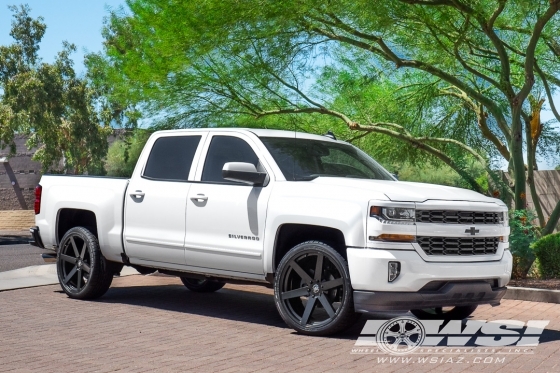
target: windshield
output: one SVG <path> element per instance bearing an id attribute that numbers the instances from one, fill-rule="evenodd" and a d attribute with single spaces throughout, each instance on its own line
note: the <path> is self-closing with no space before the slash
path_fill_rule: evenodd
<path id="1" fill-rule="evenodd" d="M 291 181 L 312 180 L 320 176 L 331 177 L 339 177 L 384 180 L 394 180 L 391 174 L 365 153 L 352 145 L 328 141 L 289 138 L 261 137 L 261 139 L 275 160 L 287 180 Z"/>

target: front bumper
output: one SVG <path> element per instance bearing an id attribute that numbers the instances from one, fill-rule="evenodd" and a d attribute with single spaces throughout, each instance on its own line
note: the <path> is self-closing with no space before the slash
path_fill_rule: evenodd
<path id="1" fill-rule="evenodd" d="M 417 309 L 437 307 L 456 306 L 464 306 L 484 304 L 499 305 L 500 301 L 505 294 L 507 289 L 505 287 L 493 288 L 489 282 L 479 281 L 474 281 L 470 282 L 448 282 L 442 285 L 442 287 L 436 291 L 430 290 L 414 292 L 387 292 L 353 291 L 354 305 L 356 312 L 396 311 L 407 311 L 411 309 Z"/>
<path id="2" fill-rule="evenodd" d="M 455 262 L 428 262 L 422 259 L 416 251 L 381 249 L 366 249 L 348 248 L 347 253 L 350 276 L 353 289 L 363 291 L 386 292 L 418 292 L 427 284 L 433 281 L 447 281 L 460 282 L 478 280 L 497 280 L 496 287 L 505 287 L 510 280 L 512 265 L 512 257 L 509 250 L 504 250 L 501 260 L 470 262 L 467 257 L 457 257 Z M 392 282 L 388 282 L 388 265 L 389 261 L 397 261 L 401 263 L 400 275 Z"/>
<path id="3" fill-rule="evenodd" d="M 503 250 L 501 260 L 469 262 L 466 257 L 458 257 L 456 262 L 427 262 L 414 250 L 366 249 L 348 248 L 347 252 L 351 283 L 354 290 L 354 300 L 356 311 L 363 312 L 401 310 L 449 306 L 488 304 L 497 305 L 505 294 L 506 286 L 510 279 L 512 264 L 512 257 L 509 250 Z M 401 262 L 400 275 L 392 282 L 388 282 L 388 264 L 391 260 Z"/>

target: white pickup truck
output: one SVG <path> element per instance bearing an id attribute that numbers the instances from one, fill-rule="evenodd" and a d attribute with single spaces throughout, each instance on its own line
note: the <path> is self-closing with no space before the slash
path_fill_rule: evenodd
<path id="1" fill-rule="evenodd" d="M 290 327 L 304 334 L 325 335 L 345 329 L 362 313 L 381 311 L 412 311 L 416 316 L 426 318 L 466 318 L 480 304 L 499 305 L 511 275 L 512 261 L 508 243 L 509 228 L 507 208 L 503 202 L 468 190 L 442 186 L 399 181 L 361 150 L 334 137 L 284 131 L 222 128 L 180 130 L 156 132 L 148 140 L 130 180 L 115 178 L 45 175 L 36 190 L 36 227 L 30 228 L 37 245 L 54 251 L 50 258 L 57 261 L 58 275 L 63 290 L 72 298 L 90 299 L 102 296 L 125 264 L 144 274 L 155 271 L 178 276 L 189 290 L 200 292 L 218 291 L 226 282 L 259 283 L 273 287 L 276 306 L 281 316 Z"/>

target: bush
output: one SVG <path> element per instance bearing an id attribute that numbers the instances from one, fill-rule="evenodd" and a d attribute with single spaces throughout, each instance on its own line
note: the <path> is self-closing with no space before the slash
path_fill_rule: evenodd
<path id="1" fill-rule="evenodd" d="M 511 230 L 509 240 L 511 252 L 513 256 L 513 267 L 512 274 L 514 278 L 526 278 L 529 271 L 535 259 L 535 255 L 530 246 L 537 240 L 539 233 L 539 228 L 532 223 L 536 218 L 535 213 L 530 210 L 516 210 L 512 212 L 510 223 Z"/>
<path id="2" fill-rule="evenodd" d="M 105 167 L 108 176 L 125 177 L 130 177 L 136 165 L 138 159 L 144 146 L 152 132 L 144 129 L 135 129 L 133 133 L 123 140 L 117 140 L 109 147 L 107 157 L 105 163 Z"/>
<path id="3" fill-rule="evenodd" d="M 538 267 L 542 277 L 547 278 L 560 278 L 560 233 L 548 235 L 543 237 L 534 243 L 532 247 L 534 254 L 538 259 Z"/>

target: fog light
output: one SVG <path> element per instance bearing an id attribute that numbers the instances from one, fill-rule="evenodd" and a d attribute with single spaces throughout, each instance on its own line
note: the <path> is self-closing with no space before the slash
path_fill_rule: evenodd
<path id="1" fill-rule="evenodd" d="M 388 264 L 388 282 L 392 282 L 399 276 L 400 272 L 401 266 L 400 262 L 392 261 L 391 260 Z"/>

